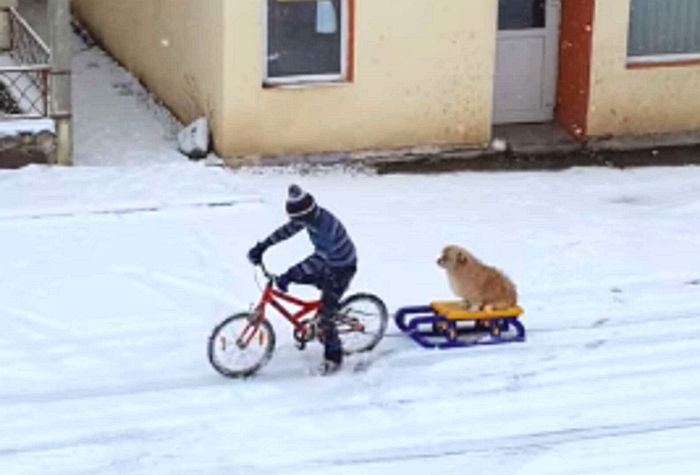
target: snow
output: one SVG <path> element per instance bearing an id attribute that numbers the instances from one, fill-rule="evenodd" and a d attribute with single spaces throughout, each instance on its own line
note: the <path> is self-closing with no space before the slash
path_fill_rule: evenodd
<path id="1" fill-rule="evenodd" d="M 72 71 L 72 92 L 74 99 L 74 115 L 76 126 L 74 131 L 75 145 L 74 159 L 76 164 L 90 166 L 118 166 L 163 163 L 186 163 L 187 159 L 179 153 L 174 145 L 181 126 L 172 115 L 151 96 L 137 80 L 100 49 L 88 46 L 78 37 L 74 36 Z"/>
<path id="2" fill-rule="evenodd" d="M 49 119 L 26 119 L 24 120 L 0 121 L 0 138 L 10 136 L 15 136 L 24 133 L 36 134 L 45 131 L 53 133 L 55 132 L 55 125 L 53 120 Z"/>
<path id="3" fill-rule="evenodd" d="M 76 52 L 77 168 L 33 166 L 0 173 L 0 259 L 4 269 L 0 297 L 0 466 L 4 475 L 130 474 L 135 475 L 470 473 L 529 474 L 691 474 L 700 466 L 700 377 L 700 337 L 699 168 L 575 169 L 563 172 L 466 173 L 426 176 L 380 176 L 336 170 L 302 173 L 294 169 L 232 171 L 187 161 L 177 152 L 172 120 L 149 100 L 131 77 L 94 48 Z M 244 259 L 249 247 L 283 221 L 286 186 L 297 181 L 345 222 L 359 249 L 360 269 L 350 291 L 368 290 L 381 295 L 391 309 L 450 297 L 446 278 L 434 262 L 441 247 L 453 241 L 469 247 L 478 257 L 505 270 L 519 286 L 528 338 L 525 343 L 447 351 L 423 350 L 390 325 L 386 338 L 368 355 L 350 357 L 342 372 L 326 379 L 308 375 L 321 358 L 318 344 L 298 353 L 284 321 L 273 316 L 279 344 L 272 360 L 256 377 L 241 381 L 223 379 L 208 366 L 205 343 L 213 326 L 229 314 L 247 308 L 260 293 L 252 267 Z M 310 251 L 307 239 L 301 236 L 271 249 L 266 256 L 272 269 L 281 270 Z M 291 288 L 302 296 L 314 296 L 310 289 Z"/>
<path id="4" fill-rule="evenodd" d="M 10 219 L 35 219 L 93 214 L 115 213 L 119 214 L 165 210 L 173 208 L 208 206 L 217 206 L 262 202 L 260 196 L 246 185 L 244 180 L 220 168 L 208 168 L 187 163 L 123 167 L 50 168 L 35 165 L 24 168 L 21 173 L 0 172 L 0 183 L 4 182 L 4 202 L 0 208 L 0 221 Z M 202 186 L 203 182 L 207 184 L 205 190 Z"/>
<path id="5" fill-rule="evenodd" d="M 178 136 L 179 150 L 187 156 L 191 158 L 204 158 L 208 154 L 209 148 L 209 129 L 206 117 L 201 117 L 186 127 L 182 129 Z"/>

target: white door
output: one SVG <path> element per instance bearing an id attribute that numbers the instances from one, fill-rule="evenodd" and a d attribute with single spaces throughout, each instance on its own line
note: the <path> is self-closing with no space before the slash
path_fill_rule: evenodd
<path id="1" fill-rule="evenodd" d="M 499 22 L 498 26 L 494 100 L 494 124 L 525 122 L 547 122 L 553 120 L 556 90 L 558 59 L 558 47 L 560 16 L 560 0 L 499 0 Z"/>

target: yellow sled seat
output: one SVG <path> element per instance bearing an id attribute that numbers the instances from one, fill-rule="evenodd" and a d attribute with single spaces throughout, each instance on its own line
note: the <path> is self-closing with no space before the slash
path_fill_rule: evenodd
<path id="1" fill-rule="evenodd" d="M 435 313 L 451 320 L 484 320 L 504 318 L 518 318 L 523 312 L 522 308 L 516 305 L 507 309 L 488 311 L 469 311 L 463 301 L 437 301 L 431 303 L 431 307 Z"/>

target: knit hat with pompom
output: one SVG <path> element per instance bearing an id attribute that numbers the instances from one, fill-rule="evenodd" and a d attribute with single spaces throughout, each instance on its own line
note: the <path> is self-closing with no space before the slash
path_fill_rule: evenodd
<path id="1" fill-rule="evenodd" d="M 288 195 L 286 203 L 286 209 L 288 216 L 292 219 L 298 219 L 303 220 L 308 218 L 313 215 L 317 208 L 316 202 L 312 195 L 307 192 L 297 185 L 293 183 L 288 190 Z"/>

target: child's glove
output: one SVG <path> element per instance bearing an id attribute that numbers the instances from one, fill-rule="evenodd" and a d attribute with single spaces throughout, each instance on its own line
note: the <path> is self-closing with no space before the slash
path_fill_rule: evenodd
<path id="1" fill-rule="evenodd" d="M 283 293 L 287 293 L 288 289 L 288 287 L 291 281 L 287 273 L 286 273 L 276 278 L 275 283 L 276 287 Z"/>
<path id="2" fill-rule="evenodd" d="M 250 262 L 254 265 L 260 265 L 262 261 L 262 257 L 267 247 L 261 242 L 258 242 L 254 247 L 250 249 L 247 256 Z"/>

